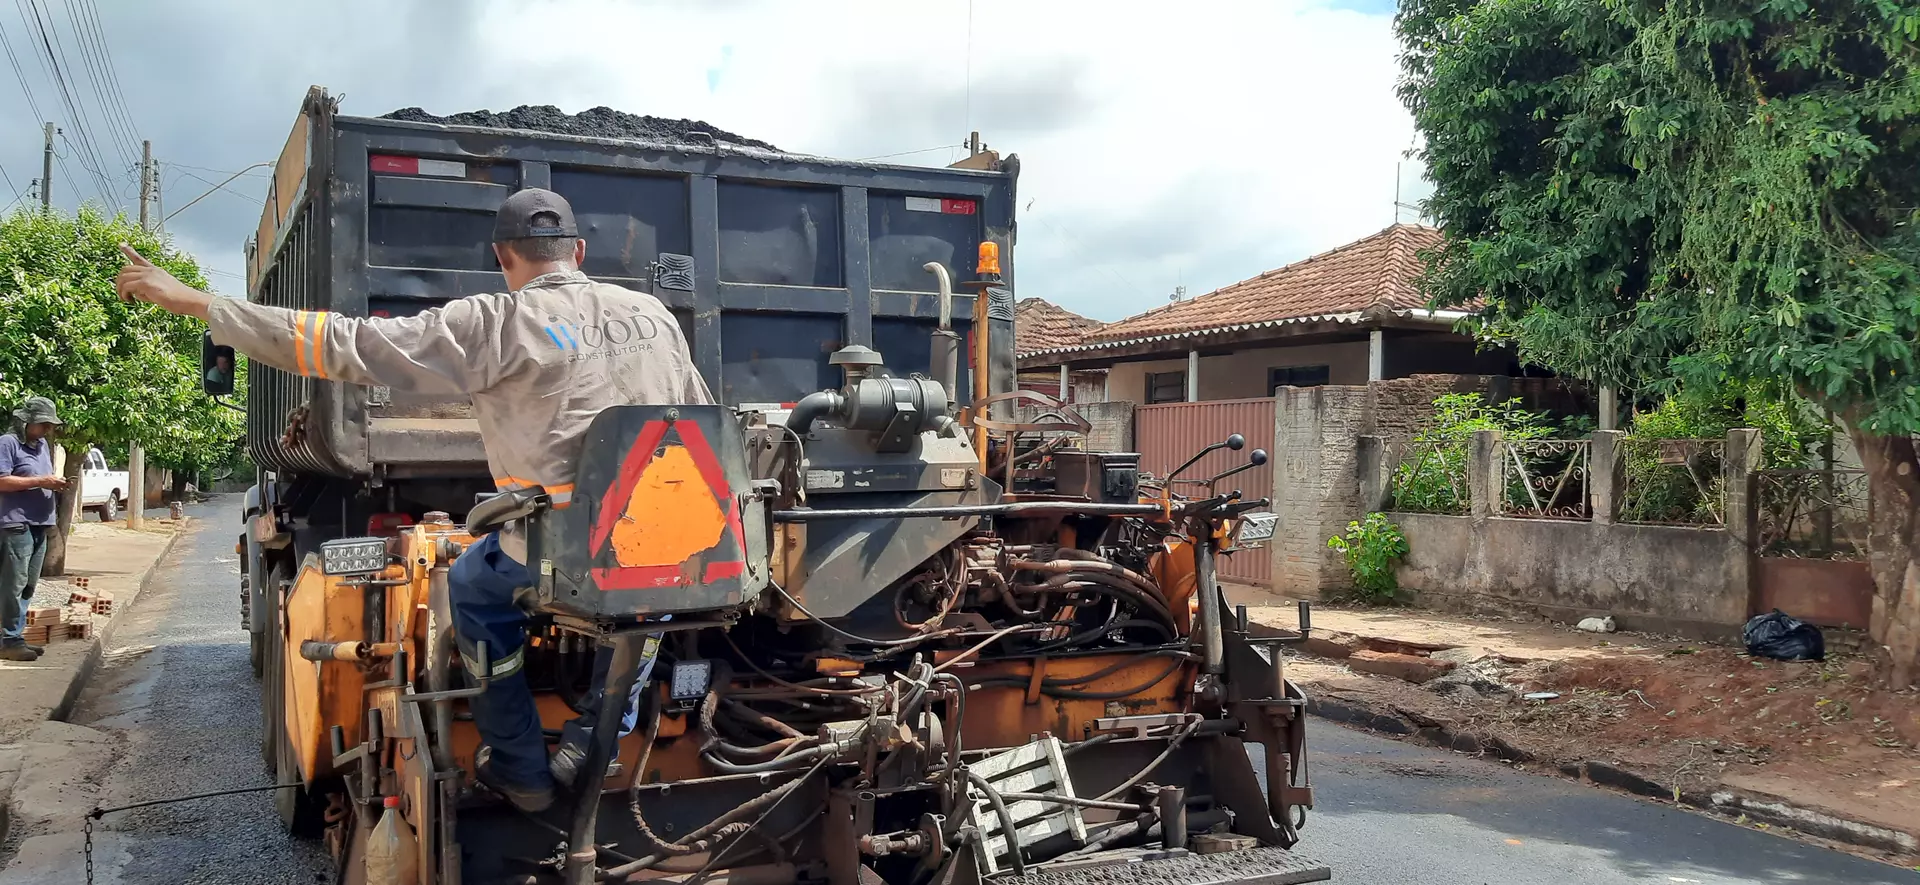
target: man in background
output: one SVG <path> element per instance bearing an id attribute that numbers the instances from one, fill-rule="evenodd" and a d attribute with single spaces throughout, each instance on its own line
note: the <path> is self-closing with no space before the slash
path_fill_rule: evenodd
<path id="1" fill-rule="evenodd" d="M 60 424 L 52 402 L 44 397 L 30 397 L 13 414 L 17 431 L 0 436 L 0 660 L 34 661 L 44 650 L 24 642 L 26 611 L 42 571 L 48 538 L 56 522 L 56 493 L 69 487 L 67 480 L 54 474 L 51 435 Z"/>

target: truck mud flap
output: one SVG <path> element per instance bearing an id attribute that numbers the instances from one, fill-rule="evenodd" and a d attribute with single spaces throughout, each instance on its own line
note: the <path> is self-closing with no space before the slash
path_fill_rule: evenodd
<path id="1" fill-rule="evenodd" d="M 997 876 L 987 880 L 995 885 L 1298 885 L 1331 880 L 1331 869 L 1326 865 L 1278 847 L 1263 847 L 1205 855 L 1193 854 L 1157 859 L 1119 859 L 1108 862 L 1092 859 L 1085 863 L 1039 870 L 1022 875 Z"/>

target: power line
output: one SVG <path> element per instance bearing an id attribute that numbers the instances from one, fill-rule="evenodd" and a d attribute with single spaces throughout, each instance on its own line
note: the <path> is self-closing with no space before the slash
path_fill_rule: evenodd
<path id="1" fill-rule="evenodd" d="M 91 120 L 84 112 L 84 106 L 76 100 L 65 71 L 64 51 L 56 48 L 58 31 L 50 26 L 38 0 L 16 0 L 16 5 L 30 30 L 37 35 L 44 54 L 41 63 L 54 83 L 68 114 L 68 120 L 78 137 L 77 141 L 70 141 L 77 151 L 76 159 L 91 173 L 97 191 L 103 200 L 111 201 L 111 187 L 103 170 L 105 165 L 90 134 Z"/>
<path id="2" fill-rule="evenodd" d="M 137 134 L 128 131 L 116 115 L 114 107 L 105 90 L 104 65 L 99 56 L 99 48 L 83 25 L 73 0 L 66 0 L 64 5 L 71 33 L 77 46 L 98 107 L 106 124 L 107 135 L 122 163 L 130 162 L 124 144 L 137 141 Z"/>
<path id="3" fill-rule="evenodd" d="M 22 198 L 21 193 L 11 180 L 10 175 L 7 174 L 3 165 L 0 165 L 0 179 L 4 179 L 7 186 L 15 195 L 15 203 L 19 202 Z"/>
<path id="4" fill-rule="evenodd" d="M 226 186 L 232 179 L 227 182 L 216 182 L 190 172 L 182 172 L 188 177 L 202 182 L 214 188 L 247 200 L 258 205 L 264 205 L 265 201 L 263 197 L 258 197 L 240 192 Z M 240 173 L 235 173 L 236 177 Z"/>
<path id="5" fill-rule="evenodd" d="M 858 158 L 853 162 L 866 162 L 947 150 L 951 149 L 954 145 L 944 145 L 935 147 L 860 158 Z"/>
<path id="6" fill-rule="evenodd" d="M 4 30 L 0 30 L 0 48 L 4 48 L 6 55 L 18 81 L 20 87 L 37 121 L 43 121 L 48 118 L 41 112 L 36 101 L 33 96 L 29 83 L 17 60 L 17 56 L 5 36 Z"/>
<path id="7" fill-rule="evenodd" d="M 92 0 L 83 0 L 84 19 L 89 22 L 98 54 L 103 64 L 108 84 L 108 92 L 132 142 L 141 141 L 139 130 L 128 107 L 117 73 L 117 66 L 113 63 L 111 51 L 99 15 L 97 4 Z"/>
<path id="8" fill-rule="evenodd" d="M 169 161 L 166 165 L 178 169 L 188 169 L 224 175 L 242 175 L 247 176 L 270 177 L 272 173 L 263 169 L 256 171 L 250 169 L 238 171 L 197 166 L 173 161 Z"/>
<path id="9" fill-rule="evenodd" d="M 78 114 L 77 125 L 88 156 L 92 159 L 94 173 L 105 182 L 108 178 L 107 171 L 109 167 L 99 148 L 100 139 L 96 135 L 94 123 L 79 90 L 79 85 L 71 72 L 73 67 L 51 9 L 42 10 L 38 5 L 42 0 L 28 0 L 29 4 L 35 6 L 36 14 L 43 18 L 42 29 L 43 38 L 50 36 L 54 52 L 55 70 L 63 73 L 62 87 L 66 92 L 72 109 Z M 125 166 L 133 162 L 125 147 L 109 132 L 108 144 L 115 149 L 118 159 Z M 92 77 L 90 60 L 83 54 L 83 63 Z"/>

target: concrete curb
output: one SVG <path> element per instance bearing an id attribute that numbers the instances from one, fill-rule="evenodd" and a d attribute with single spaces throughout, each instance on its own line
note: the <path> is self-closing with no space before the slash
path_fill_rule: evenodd
<path id="1" fill-rule="evenodd" d="M 1876 824 L 1844 818 L 1776 796 L 1721 786 L 1704 793 L 1675 789 L 1643 774 L 1607 762 L 1589 761 L 1556 765 L 1560 775 L 1646 797 L 1681 804 L 1723 817 L 1737 817 L 1831 841 L 1894 854 L 1912 855 L 1920 852 L 1920 833 L 1897 830 Z M 1458 731 L 1441 722 L 1387 705 L 1376 705 L 1352 700 L 1309 696 L 1307 714 L 1333 722 L 1459 752 L 1489 756 L 1510 762 L 1535 763 L 1538 758 L 1496 736 Z"/>
<path id="2" fill-rule="evenodd" d="M 182 523 L 166 541 L 152 565 L 142 577 L 130 598 L 124 601 L 115 599 L 114 612 L 103 627 L 95 632 L 85 658 L 76 669 L 59 703 L 50 712 L 48 720 L 66 721 L 84 688 L 97 668 L 118 626 L 137 601 L 147 590 L 154 577 L 181 537 L 187 533 L 193 521 L 189 520 Z"/>
<path id="3" fill-rule="evenodd" d="M 102 627 L 94 633 L 85 656 L 73 670 L 60 701 L 54 706 L 47 717 L 49 721 L 67 721 L 81 694 L 98 667 L 117 627 L 147 589 L 163 563 L 193 523 L 188 519 L 167 539 L 156 558 L 126 600 L 115 599 L 114 612 Z M 7 842 L 11 834 L 11 797 L 17 783 L 17 779 L 0 784 L 0 847 Z"/>

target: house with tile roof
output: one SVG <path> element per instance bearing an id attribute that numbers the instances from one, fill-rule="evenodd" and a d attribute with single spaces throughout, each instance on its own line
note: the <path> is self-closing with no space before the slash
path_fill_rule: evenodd
<path id="1" fill-rule="evenodd" d="M 1070 375 L 1105 368 L 1105 399 L 1143 404 L 1266 397 L 1280 387 L 1352 384 L 1423 374 L 1523 375 L 1511 351 L 1478 349 L 1472 339 L 1453 330 L 1463 312 L 1429 310 L 1416 284 L 1424 266 L 1419 253 L 1439 243 L 1440 231 L 1424 225 L 1396 224 L 1371 236 L 1196 297 L 1107 324 L 1065 326 L 1052 319 L 1035 322 L 1054 337 L 1017 332 L 1016 352 L 1022 375 Z"/>
<path id="2" fill-rule="evenodd" d="M 1069 311 L 1039 297 L 1025 297 L 1015 304 L 1015 354 L 1070 346 L 1104 325 L 1099 321 Z M 1035 371 L 1022 370 L 1018 376 L 1018 388 L 1039 392 L 1065 402 L 1101 401 L 1104 397 L 1106 370 L 1094 368 L 1069 369 L 1049 368 Z"/>

